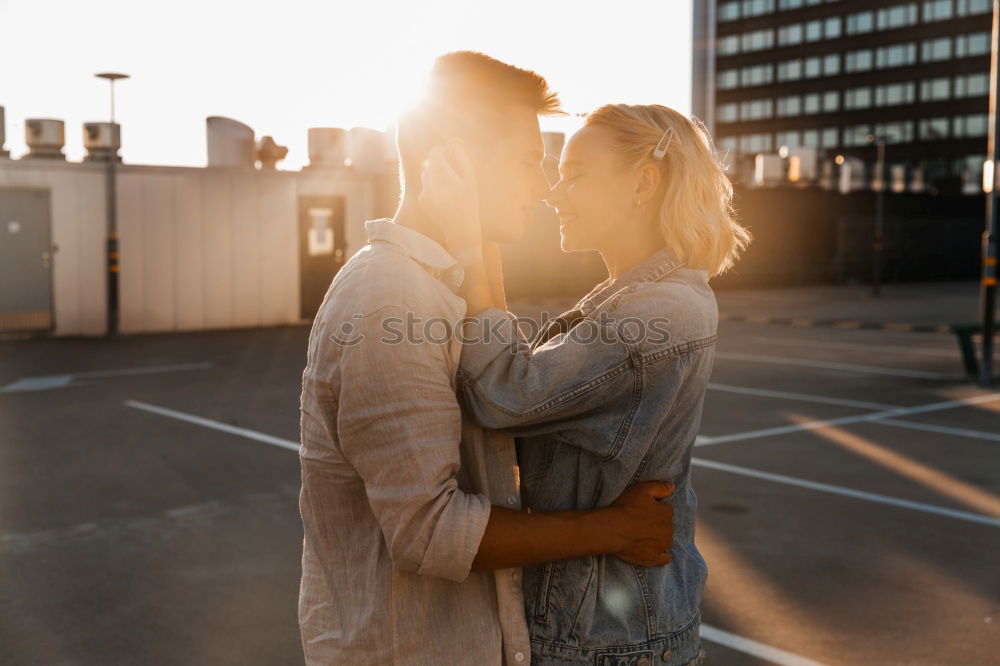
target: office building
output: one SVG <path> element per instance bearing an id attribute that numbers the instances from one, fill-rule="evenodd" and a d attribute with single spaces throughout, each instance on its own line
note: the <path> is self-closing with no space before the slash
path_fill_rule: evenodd
<path id="1" fill-rule="evenodd" d="M 695 2 L 694 25 L 693 112 L 710 126 L 718 148 L 729 153 L 735 165 L 747 165 L 758 153 L 776 154 L 782 146 L 812 148 L 829 173 L 835 156 L 855 157 L 870 168 L 877 152 L 869 135 L 885 138 L 887 173 L 906 174 L 909 190 L 916 180 L 934 190 L 933 183 L 963 180 L 965 193 L 977 192 L 987 144 L 992 6 L 991 0 L 711 0 Z M 740 180 L 747 170 L 735 168 L 734 179 Z"/>

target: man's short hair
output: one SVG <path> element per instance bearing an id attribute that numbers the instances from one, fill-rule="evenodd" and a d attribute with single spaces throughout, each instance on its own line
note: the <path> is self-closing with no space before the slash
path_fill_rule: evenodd
<path id="1" fill-rule="evenodd" d="M 397 147 L 400 159 L 401 181 L 415 191 L 419 191 L 419 177 L 423 162 L 432 148 L 454 138 L 474 141 L 476 137 L 502 135 L 509 109 L 520 107 L 532 109 L 539 115 L 563 115 L 557 94 L 550 89 L 546 80 L 535 72 L 504 63 L 479 52 L 457 50 L 437 58 L 430 74 L 426 96 L 421 102 L 399 119 L 397 127 Z"/>

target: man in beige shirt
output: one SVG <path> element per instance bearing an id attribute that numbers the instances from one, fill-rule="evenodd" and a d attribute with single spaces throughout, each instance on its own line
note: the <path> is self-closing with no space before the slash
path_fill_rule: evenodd
<path id="1" fill-rule="evenodd" d="M 395 219 L 368 222 L 368 244 L 336 275 L 312 327 L 301 395 L 301 513 L 305 532 L 298 620 L 307 664 L 525 664 L 531 659 L 520 581 L 520 565 L 609 552 L 641 565 L 667 562 L 672 531 L 670 506 L 656 501 L 671 492 L 666 484 L 644 484 L 629 489 L 610 507 L 594 511 L 547 514 L 521 512 L 517 462 L 511 437 L 483 429 L 463 415 L 455 395 L 455 379 L 461 353 L 460 326 L 467 309 L 456 293 L 464 275 L 457 261 L 444 250 L 440 229 L 423 214 L 418 200 L 420 167 L 431 149 L 458 138 L 469 149 L 479 178 L 484 236 L 494 241 L 517 240 L 547 188 L 541 165 L 543 154 L 537 114 L 558 112 L 558 101 L 540 76 L 471 52 L 443 55 L 434 65 L 427 100 L 400 121 L 398 139 L 405 192 Z"/>

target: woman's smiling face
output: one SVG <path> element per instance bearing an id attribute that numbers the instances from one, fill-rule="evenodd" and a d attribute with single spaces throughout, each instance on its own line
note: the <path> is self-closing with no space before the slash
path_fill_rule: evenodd
<path id="1" fill-rule="evenodd" d="M 564 147 L 559 166 L 560 179 L 551 190 L 546 200 L 548 205 L 556 209 L 560 222 L 561 248 L 566 252 L 592 250 L 607 247 L 615 234 L 625 232 L 625 222 L 635 212 L 636 172 L 624 165 L 612 146 L 612 134 L 601 126 L 586 126 L 574 134 Z"/>

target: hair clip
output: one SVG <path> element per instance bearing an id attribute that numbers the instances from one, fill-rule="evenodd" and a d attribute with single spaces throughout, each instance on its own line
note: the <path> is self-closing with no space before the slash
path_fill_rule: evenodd
<path id="1" fill-rule="evenodd" d="M 674 131 L 672 127 L 668 127 L 662 136 L 654 150 L 653 154 L 656 159 L 663 159 L 674 135 Z"/>

